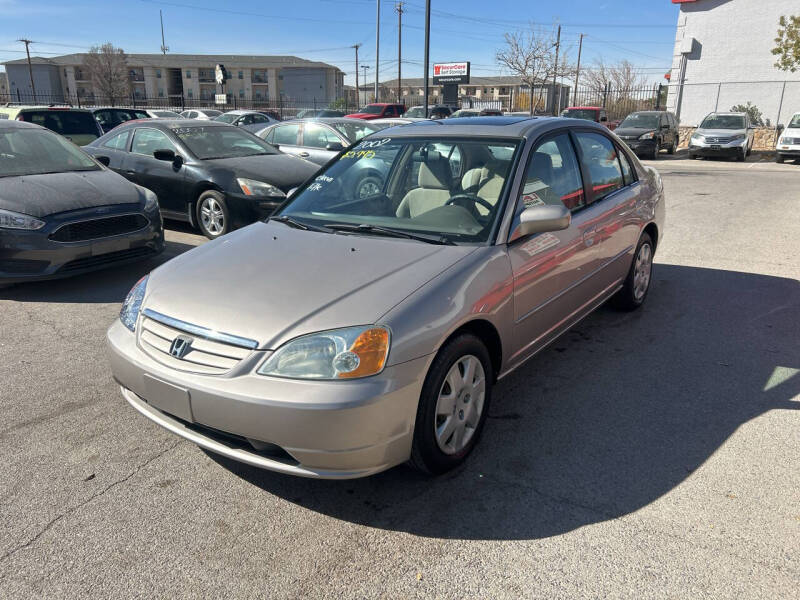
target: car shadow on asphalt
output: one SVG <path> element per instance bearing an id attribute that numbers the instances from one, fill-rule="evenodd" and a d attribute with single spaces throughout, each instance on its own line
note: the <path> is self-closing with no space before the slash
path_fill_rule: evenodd
<path id="1" fill-rule="evenodd" d="M 130 289 L 139 279 L 170 259 L 196 247 L 192 245 L 167 240 L 164 252 L 157 256 L 142 261 L 111 266 L 104 269 L 66 278 L 16 284 L 6 288 L 0 288 L 0 300 L 8 300 L 25 302 L 70 303 L 102 303 L 123 302 Z"/>
<path id="2" fill-rule="evenodd" d="M 428 478 L 402 466 L 366 479 L 350 481 L 318 481 L 276 474 L 208 454 L 218 464 L 258 488 L 311 510 L 350 522 L 428 537 L 470 539 L 530 539 L 548 537 L 632 513 L 663 497 L 699 469 L 740 426 L 772 409 L 800 409 L 800 357 L 800 282 L 792 279 L 728 271 L 657 264 L 647 307 L 635 313 L 619 313 L 605 306 L 497 385 L 482 441 L 462 468 L 438 478 Z"/>

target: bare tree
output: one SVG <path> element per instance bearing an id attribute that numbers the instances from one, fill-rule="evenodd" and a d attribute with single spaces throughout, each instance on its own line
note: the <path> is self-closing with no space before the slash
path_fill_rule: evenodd
<path id="1" fill-rule="evenodd" d="M 496 52 L 496 61 L 520 78 L 530 91 L 530 114 L 542 104 L 545 86 L 555 78 L 571 77 L 576 71 L 570 61 L 568 49 L 563 46 L 559 49 L 558 64 L 556 64 L 556 37 L 553 31 L 542 30 L 531 25 L 527 32 L 505 33 L 506 47 Z M 534 90 L 537 84 L 539 85 L 538 95 Z"/>
<path id="2" fill-rule="evenodd" d="M 593 66 L 584 73 L 583 78 L 589 88 L 599 94 L 610 88 L 618 92 L 624 92 L 641 88 L 646 85 L 646 80 L 633 64 L 625 59 L 614 65 L 606 65 L 601 57 L 594 61 Z"/>
<path id="3" fill-rule="evenodd" d="M 83 64 L 94 86 L 102 96 L 107 98 L 112 105 L 118 100 L 125 98 L 130 94 L 130 79 L 127 66 L 127 56 L 123 50 L 115 47 L 110 43 L 106 43 L 100 46 L 93 46 L 85 56 Z"/>

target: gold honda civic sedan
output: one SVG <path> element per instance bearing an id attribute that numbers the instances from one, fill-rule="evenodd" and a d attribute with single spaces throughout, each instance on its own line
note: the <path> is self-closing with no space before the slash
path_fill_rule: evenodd
<path id="1" fill-rule="evenodd" d="M 346 149 L 300 187 L 273 216 L 194 249 L 157 268 L 133 287 L 108 335 L 112 371 L 126 401 L 147 418 L 206 449 L 249 464 L 284 473 L 317 478 L 353 478 L 369 475 L 405 462 L 434 475 L 461 464 L 477 444 L 487 419 L 494 383 L 516 369 L 608 299 L 623 309 L 638 309 L 648 296 L 654 253 L 663 234 L 665 193 L 658 173 L 646 167 L 606 128 L 582 120 L 479 117 L 415 123 L 383 130 Z M 374 194 L 352 194 L 362 160 L 381 165 Z"/>

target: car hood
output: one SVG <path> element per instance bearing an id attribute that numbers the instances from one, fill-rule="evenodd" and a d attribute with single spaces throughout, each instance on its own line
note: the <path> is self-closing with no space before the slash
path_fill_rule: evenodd
<path id="1" fill-rule="evenodd" d="M 299 335 L 333 328 L 374 323 L 394 306 L 443 271 L 476 250 L 476 246 L 434 245 L 410 240 L 369 236 L 332 234 L 294 229 L 277 221 L 256 223 L 185 253 L 153 271 L 148 284 L 144 307 L 181 320 L 217 331 L 257 340 L 260 348 L 273 349 Z"/>
<path id="2" fill-rule="evenodd" d="M 651 132 L 656 131 L 656 129 L 650 128 L 628 127 L 623 128 L 618 126 L 615 130 L 615 134 L 621 137 L 631 137 L 635 136 L 638 137 L 647 133 Z"/>
<path id="3" fill-rule="evenodd" d="M 107 169 L 102 170 L 7 177 L 0 179 L 0 208 L 14 211 L 41 218 L 54 214 L 73 210 L 112 205 L 136 203 L 140 202 L 141 194 L 137 188 L 121 176 Z"/>
<path id="4" fill-rule="evenodd" d="M 744 129 L 701 129 L 699 128 L 694 132 L 705 137 L 732 137 L 738 135 L 744 135 L 748 132 Z"/>
<path id="5" fill-rule="evenodd" d="M 319 166 L 314 163 L 295 156 L 281 153 L 282 154 L 216 159 L 202 161 L 209 166 L 234 171 L 237 176 L 250 178 L 269 183 L 276 186 L 285 192 L 301 184 L 318 170 Z"/>
<path id="6" fill-rule="evenodd" d="M 800 128 L 796 128 L 792 127 L 793 128 L 788 128 L 784 129 L 781 133 L 781 136 L 796 137 L 800 137 Z"/>

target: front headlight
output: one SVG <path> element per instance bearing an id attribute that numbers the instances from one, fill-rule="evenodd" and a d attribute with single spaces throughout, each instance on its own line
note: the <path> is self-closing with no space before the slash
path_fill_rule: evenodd
<path id="1" fill-rule="evenodd" d="M 149 190 L 150 189 L 143 188 L 145 195 L 145 204 L 143 210 L 147 212 L 158 210 L 159 206 L 158 201 L 156 194 Z"/>
<path id="2" fill-rule="evenodd" d="M 379 374 L 384 368 L 389 349 L 390 335 L 388 328 L 381 326 L 358 326 L 327 331 L 301 336 L 285 344 L 272 354 L 258 369 L 259 374 L 278 377 L 319 380 L 357 378 Z"/>
<path id="3" fill-rule="evenodd" d="M 638 139 L 643 140 L 649 140 L 654 138 L 655 136 L 655 132 L 649 132 L 644 134 Z"/>
<path id="4" fill-rule="evenodd" d="M 0 228 L 27 230 L 38 230 L 45 226 L 45 222 L 32 216 L 2 209 L 0 209 Z"/>
<path id="5" fill-rule="evenodd" d="M 244 194 L 248 196 L 261 196 L 285 198 L 285 194 L 278 188 L 268 183 L 267 183 L 245 178 L 237 178 L 237 182 Z"/>
<path id="6" fill-rule="evenodd" d="M 691 141 L 696 141 L 702 143 L 705 141 L 703 136 L 699 134 L 696 133 L 691 136 Z"/>
<path id="7" fill-rule="evenodd" d="M 746 139 L 748 137 L 744 134 L 737 134 L 732 137 L 731 141 L 734 142 L 738 142 Z"/>
<path id="8" fill-rule="evenodd" d="M 136 283 L 128 294 L 123 304 L 119 317 L 121 321 L 130 331 L 134 332 L 143 299 L 145 294 L 147 282 L 149 276 L 144 276 Z"/>

